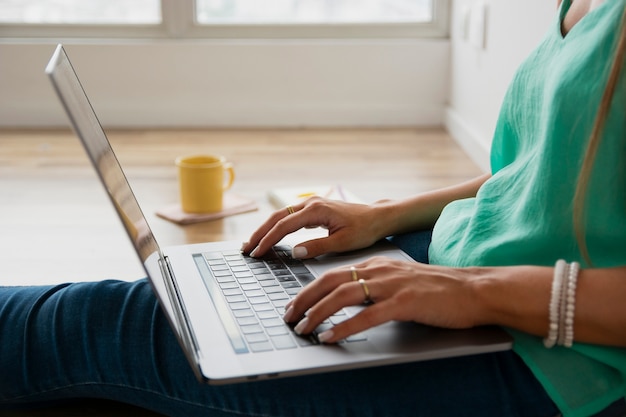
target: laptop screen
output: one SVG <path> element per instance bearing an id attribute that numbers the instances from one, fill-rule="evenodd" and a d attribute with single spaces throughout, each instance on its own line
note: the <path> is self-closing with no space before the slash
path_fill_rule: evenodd
<path id="1" fill-rule="evenodd" d="M 155 252 L 161 254 L 159 247 L 139 206 L 132 190 L 113 151 L 102 127 L 76 74 L 62 46 L 59 45 L 45 70 L 50 78 L 71 122 L 73 129 L 82 142 L 99 176 L 129 235 L 142 262 L 145 263 L 148 257 Z"/>

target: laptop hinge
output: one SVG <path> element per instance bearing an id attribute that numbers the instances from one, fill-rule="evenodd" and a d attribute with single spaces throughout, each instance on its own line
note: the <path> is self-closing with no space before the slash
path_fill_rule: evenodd
<path id="1" fill-rule="evenodd" d="M 199 359 L 201 355 L 195 335 L 190 326 L 189 318 L 172 268 L 170 263 L 168 257 L 161 254 L 159 258 L 159 264 L 169 297 L 174 313 L 174 317 L 178 338 L 193 369 L 199 379 L 204 379 L 199 368 Z"/>

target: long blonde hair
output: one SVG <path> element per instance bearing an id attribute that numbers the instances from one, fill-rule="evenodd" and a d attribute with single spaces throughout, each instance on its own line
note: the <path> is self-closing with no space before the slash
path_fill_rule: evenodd
<path id="1" fill-rule="evenodd" d="M 615 91 L 616 91 L 626 56 L 626 7 L 623 13 L 620 32 L 615 49 L 614 60 L 611 67 L 606 87 L 601 100 L 590 137 L 585 157 L 580 172 L 575 193 L 573 205 L 573 214 L 574 228 L 577 241 L 582 256 L 588 265 L 592 265 L 585 237 L 585 216 L 586 212 L 585 201 L 588 186 L 596 155 L 601 142 L 603 132 Z"/>

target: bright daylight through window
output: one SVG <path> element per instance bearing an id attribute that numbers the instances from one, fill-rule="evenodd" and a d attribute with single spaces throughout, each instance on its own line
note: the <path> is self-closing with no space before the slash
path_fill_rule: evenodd
<path id="1" fill-rule="evenodd" d="M 276 23 L 280 24 L 307 23 L 371 23 L 394 22 L 429 22 L 432 18 L 432 0 L 262 0 L 196 0 L 197 20 L 201 24 L 222 23 L 233 23 L 237 24 L 254 23 Z"/>
<path id="2" fill-rule="evenodd" d="M 195 0 L 196 22 L 203 25 L 218 24 L 268 24 L 385 23 L 430 22 L 433 17 L 433 0 Z M 163 22 L 161 0 L 0 0 L 0 23 L 9 24 L 108 24 L 131 25 L 154 25 Z M 169 1 L 175 7 L 185 4 L 185 0 Z"/>
<path id="3" fill-rule="evenodd" d="M 0 0 L 0 23 L 25 24 L 158 24 L 162 21 L 160 0 L 28 0 Z"/>

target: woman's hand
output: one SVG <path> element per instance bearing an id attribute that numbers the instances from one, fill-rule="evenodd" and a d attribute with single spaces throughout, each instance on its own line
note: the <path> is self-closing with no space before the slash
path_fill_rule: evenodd
<path id="1" fill-rule="evenodd" d="M 284 208 L 273 213 L 268 220 L 253 233 L 249 241 L 242 246 L 242 251 L 253 256 L 262 256 L 274 245 L 287 235 L 302 228 L 322 226 L 328 230 L 328 237 L 308 241 L 296 246 L 293 254 L 295 258 L 312 258 L 326 253 L 347 251 L 367 247 L 386 236 L 431 228 L 445 205 L 454 200 L 474 196 L 481 185 L 490 178 L 490 174 L 485 174 L 458 185 L 420 194 L 403 200 L 391 201 L 380 201 L 370 205 L 356 204 L 313 197 L 292 207 L 294 213 L 290 213 L 288 209 Z"/>
<path id="2" fill-rule="evenodd" d="M 311 258 L 327 253 L 348 251 L 367 247 L 386 236 L 384 229 L 385 219 L 377 204 L 369 205 L 349 203 L 313 197 L 301 203 L 292 207 L 293 214 L 286 208 L 274 212 L 265 223 L 260 226 L 252 235 L 249 241 L 243 245 L 242 251 L 255 257 L 262 256 L 274 245 L 287 235 L 302 228 L 321 227 L 328 229 L 328 236 L 307 241 L 296 246 L 293 251 L 293 258 Z"/>
<path id="3" fill-rule="evenodd" d="M 298 323 L 295 328 L 297 333 L 306 334 L 310 333 L 323 321 L 344 307 L 362 304 L 369 297 L 371 304 L 353 317 L 318 335 L 322 342 L 332 343 L 388 321 L 411 321 L 439 327 L 454 328 L 468 328 L 481 324 L 481 310 L 475 296 L 472 276 L 467 270 L 450 268 L 397 260 L 384 257 L 375 257 L 354 266 L 354 270 L 344 267 L 332 270 L 315 280 L 302 290 L 298 296 L 288 304 L 284 319 L 288 322 Z"/>

